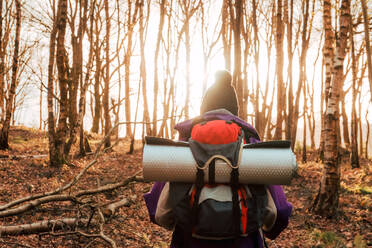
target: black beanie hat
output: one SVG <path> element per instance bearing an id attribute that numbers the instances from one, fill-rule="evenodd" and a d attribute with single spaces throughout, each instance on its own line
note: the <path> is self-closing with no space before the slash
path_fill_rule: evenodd
<path id="1" fill-rule="evenodd" d="M 215 73 L 215 80 L 216 84 L 227 84 L 231 85 L 232 81 L 232 77 L 229 71 L 225 70 L 220 70 Z"/>
<path id="2" fill-rule="evenodd" d="M 230 73 L 226 70 L 220 70 L 215 73 L 215 82 L 207 91 L 203 98 L 200 111 L 202 115 L 203 114 L 209 111 L 223 108 L 229 111 L 234 115 L 238 115 L 238 110 L 239 110 L 237 98 L 235 90 L 232 84 L 232 77 Z"/>

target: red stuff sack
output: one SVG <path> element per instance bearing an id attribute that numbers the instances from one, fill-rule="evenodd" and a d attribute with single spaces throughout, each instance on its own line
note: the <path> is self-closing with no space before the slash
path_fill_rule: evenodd
<path id="1" fill-rule="evenodd" d="M 191 135 L 192 139 L 200 143 L 207 144 L 215 145 L 220 144 L 227 144 L 235 142 L 238 140 L 238 137 L 241 133 L 241 127 L 234 123 L 230 121 L 220 120 L 211 120 L 213 121 L 204 122 L 197 124 L 193 127 Z"/>

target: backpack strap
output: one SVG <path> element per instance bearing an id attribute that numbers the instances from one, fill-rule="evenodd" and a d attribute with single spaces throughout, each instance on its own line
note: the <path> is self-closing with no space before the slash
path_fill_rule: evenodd
<path id="1" fill-rule="evenodd" d="M 232 195 L 233 211 L 233 220 L 235 231 L 235 235 L 237 239 L 240 235 L 240 221 L 241 217 L 239 203 L 239 197 L 238 193 L 239 185 L 239 174 L 238 167 L 234 167 L 231 172 L 230 183 Z"/>
<path id="2" fill-rule="evenodd" d="M 208 176 L 208 180 L 209 184 L 215 184 L 215 159 L 213 159 L 209 165 Z"/>
<path id="3" fill-rule="evenodd" d="M 191 228 L 191 233 L 194 226 L 196 225 L 198 217 L 198 210 L 199 212 L 198 206 L 200 195 L 202 189 L 204 185 L 204 170 L 199 168 L 197 168 L 196 178 L 195 187 L 195 194 L 193 195 L 194 194 L 191 195 L 192 211 L 192 224 L 190 228 Z"/>

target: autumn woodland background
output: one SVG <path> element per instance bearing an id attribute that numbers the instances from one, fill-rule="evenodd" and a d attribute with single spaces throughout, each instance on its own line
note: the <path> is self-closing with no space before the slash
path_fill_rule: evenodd
<path id="1" fill-rule="evenodd" d="M 219 1 L 187 0 L 0 0 L 0 247 L 167 247 L 171 233 L 150 223 L 142 197 L 151 187 L 151 182 L 144 182 L 141 173 L 142 140 L 147 135 L 176 139 L 175 123 L 198 116 L 202 95 L 214 80 L 214 71 L 225 68 L 232 73 L 240 107 L 239 116 L 253 125 L 263 140 L 290 139 L 299 163 L 298 175 L 290 186 L 284 186 L 287 197 L 295 208 L 289 228 L 275 242 L 276 247 L 365 247 L 372 245 L 371 184 L 372 59 L 371 54 L 372 0 L 283 0 L 261 1 L 223 0 Z"/>

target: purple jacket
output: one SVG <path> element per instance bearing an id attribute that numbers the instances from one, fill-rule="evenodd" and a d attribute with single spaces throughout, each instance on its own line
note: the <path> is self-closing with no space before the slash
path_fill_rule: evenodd
<path id="1" fill-rule="evenodd" d="M 231 248 L 229 247 L 250 248 L 262 247 L 263 242 L 258 231 L 247 237 L 241 238 L 237 240 L 220 240 L 216 241 L 208 240 L 203 240 L 185 236 L 185 233 L 176 226 L 175 230 L 172 237 L 171 248 L 178 248 L 187 243 L 189 247 L 194 248 Z M 285 195 L 281 186 L 277 185 L 269 185 L 269 189 L 277 209 L 277 217 L 273 228 L 268 232 L 264 233 L 265 237 L 271 239 L 275 239 L 287 226 L 292 209 L 292 205 L 287 201 Z M 220 111 L 210 111 L 203 116 L 205 120 L 211 120 L 218 119 L 234 121 L 244 126 L 244 129 L 252 134 L 256 134 L 257 136 L 249 138 L 249 143 L 255 143 L 259 142 L 259 138 L 255 129 L 253 127 L 237 117 L 228 112 Z M 155 182 L 152 188 L 151 192 L 145 194 L 144 197 L 151 221 L 156 224 L 155 217 L 156 209 L 160 195 L 165 184 L 165 182 Z M 180 139 L 184 139 L 189 136 L 193 123 L 192 119 L 187 121 L 183 122 L 176 125 L 175 129 L 179 131 L 180 135 Z"/>

